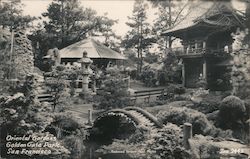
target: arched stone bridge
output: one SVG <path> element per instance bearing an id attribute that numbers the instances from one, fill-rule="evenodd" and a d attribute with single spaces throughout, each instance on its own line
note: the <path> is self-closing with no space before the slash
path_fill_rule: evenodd
<path id="1" fill-rule="evenodd" d="M 123 109 L 113 109 L 106 112 L 105 112 L 98 117 L 97 118 L 94 122 L 93 126 L 94 126 L 100 121 L 104 118 L 114 116 L 124 117 L 127 121 L 133 123 L 135 127 L 139 125 L 152 128 L 154 129 L 157 128 L 162 128 L 163 124 L 159 121 L 158 120 L 155 116 L 143 109 L 138 107 L 127 107 Z"/>

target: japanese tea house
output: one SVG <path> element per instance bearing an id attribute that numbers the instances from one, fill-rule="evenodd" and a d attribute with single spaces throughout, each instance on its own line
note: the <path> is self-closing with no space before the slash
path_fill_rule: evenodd
<path id="1" fill-rule="evenodd" d="M 208 2 L 200 2 L 195 4 L 192 8 L 190 12 L 177 24 L 163 33 L 162 35 L 166 36 L 170 36 L 180 38 L 183 46 L 181 51 L 176 52 L 178 57 L 182 59 L 183 66 L 182 71 L 182 80 L 185 87 L 193 88 L 198 86 L 197 84 L 201 79 L 205 81 L 207 88 L 214 90 L 220 90 L 224 88 L 223 84 L 224 85 L 228 85 L 230 82 L 228 77 L 224 73 L 230 64 L 230 52 L 232 51 L 232 47 L 233 39 L 231 35 L 238 28 L 243 26 L 243 16 L 238 13 L 231 5 L 230 3 L 224 2 Z"/>
<path id="2" fill-rule="evenodd" d="M 93 60 L 93 64 L 101 68 L 102 67 L 107 67 L 108 63 L 117 64 L 121 63 L 123 62 L 121 61 L 126 59 L 123 55 L 111 49 L 97 41 L 90 37 L 88 38 L 80 41 L 66 47 L 60 50 L 59 51 L 59 55 L 61 59 L 61 63 L 67 65 L 72 65 L 83 57 L 83 53 L 85 50 L 88 54 L 87 56 Z M 50 58 L 50 55 L 48 55 L 43 58 Z"/>

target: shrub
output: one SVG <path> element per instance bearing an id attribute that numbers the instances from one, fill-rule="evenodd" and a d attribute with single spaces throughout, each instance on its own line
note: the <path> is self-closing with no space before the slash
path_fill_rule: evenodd
<path id="1" fill-rule="evenodd" d="M 67 88 L 70 84 L 65 81 L 69 79 L 71 80 L 71 83 L 74 83 L 74 81 L 77 76 L 75 73 L 78 71 L 76 70 L 74 71 L 69 69 L 62 65 L 58 65 L 60 66 L 53 66 L 51 72 L 46 72 L 45 75 L 45 83 L 49 90 L 48 90 L 54 97 L 53 103 L 54 109 L 55 110 L 56 106 L 60 110 L 62 106 L 68 105 L 70 94 L 70 92 L 72 96 L 74 93 L 74 91 Z"/>
<path id="2" fill-rule="evenodd" d="M 174 107 L 170 107 L 168 111 L 164 111 L 157 114 L 158 119 L 163 121 L 162 122 L 165 124 L 169 122 L 179 125 L 183 125 L 186 122 L 192 123 L 193 125 L 193 133 L 196 134 L 208 134 L 210 129 L 212 129 L 212 124 L 209 122 L 204 114 L 192 109 L 189 109 L 185 107 L 181 108 Z"/>
<path id="3" fill-rule="evenodd" d="M 124 151 L 124 150 L 132 152 L 133 153 L 127 153 L 129 156 L 129 158 L 135 158 L 133 159 L 144 158 L 150 158 L 154 159 L 163 158 L 173 159 L 178 158 L 183 158 L 183 159 L 191 157 L 188 152 L 183 148 L 182 143 L 182 133 L 181 129 L 177 126 L 169 123 L 161 129 L 157 129 L 157 131 L 151 131 L 151 133 L 148 133 L 148 130 L 140 126 L 138 131 L 134 134 L 127 140 L 114 140 L 114 142 L 110 145 L 106 146 L 102 146 L 98 151 L 101 152 L 120 151 Z"/>
<path id="4" fill-rule="evenodd" d="M 141 73 L 140 76 L 141 81 L 143 82 L 146 87 L 155 87 L 157 82 L 156 75 L 155 71 L 149 68 L 145 67 Z"/>
<path id="5" fill-rule="evenodd" d="M 240 127 L 239 122 L 243 122 L 244 116 L 244 114 L 246 111 L 245 105 L 243 101 L 239 98 L 235 96 L 228 96 L 222 100 L 219 111 L 219 124 L 221 128 L 226 129 L 236 129 Z"/>
<path id="6" fill-rule="evenodd" d="M 246 117 L 250 117 L 250 99 L 246 99 L 248 100 L 245 100 L 246 114 L 247 112 Z"/>
<path id="7" fill-rule="evenodd" d="M 97 97 L 96 95 L 95 99 L 98 99 L 100 103 L 94 108 L 99 109 L 105 109 L 118 108 L 122 108 L 128 105 L 129 104 L 129 100 L 128 83 L 123 79 L 123 75 L 119 72 L 119 69 L 115 68 L 110 68 L 107 71 L 108 74 L 105 76 L 105 80 L 103 81 L 103 85 L 99 91 L 97 93 Z"/>
<path id="8" fill-rule="evenodd" d="M 168 81 L 168 76 L 166 72 L 162 71 L 160 71 L 158 75 L 159 83 L 161 85 L 166 85 L 169 80 Z"/>
<path id="9" fill-rule="evenodd" d="M 177 55 L 173 52 L 169 52 L 166 56 L 164 60 L 163 59 L 164 66 L 163 70 L 162 70 L 166 76 L 165 75 L 165 79 L 166 79 L 168 83 L 181 83 L 182 80 L 181 75 L 182 66 L 179 64 L 178 59 L 176 56 Z"/>
<path id="10" fill-rule="evenodd" d="M 142 142 L 146 140 L 146 134 L 150 133 L 149 132 L 148 128 L 143 126 L 138 126 L 134 133 L 129 137 L 129 140 L 128 138 L 129 143 L 138 143 Z"/>
<path id="11" fill-rule="evenodd" d="M 180 86 L 180 87 L 175 88 L 174 93 L 180 95 L 185 93 L 186 91 L 184 87 Z"/>
<path id="12" fill-rule="evenodd" d="M 158 55 L 154 53 L 153 54 L 151 53 L 147 53 L 145 59 L 144 57 L 144 61 L 146 61 L 148 63 L 153 64 L 151 63 L 156 63 L 158 60 L 159 55 Z"/>
<path id="13" fill-rule="evenodd" d="M 68 136 L 63 139 L 63 143 L 66 148 L 71 152 L 69 157 L 68 158 L 70 159 L 81 158 L 86 150 L 86 146 L 85 148 L 82 138 L 79 136 L 73 135 L 69 135 L 71 136 Z"/>
<path id="14" fill-rule="evenodd" d="M 46 127 L 52 122 L 53 122 L 53 118 L 54 114 L 52 114 L 51 110 L 49 105 L 45 103 L 42 104 L 34 99 L 21 93 L 17 93 L 12 96 L 2 97 L 0 99 L 0 108 L 1 106 L 0 112 L 1 118 L 0 122 L 1 140 L 2 144 L 0 145 L 1 153 L 1 157 L 8 158 L 16 158 L 16 156 L 7 156 L 6 138 L 7 134 L 20 136 L 26 135 L 30 135 L 30 134 L 39 136 L 39 137 L 48 135 L 53 137 L 55 136 L 45 131 Z M 49 141 L 51 143 L 58 143 L 60 147 L 51 147 L 51 155 L 47 155 L 45 156 L 41 155 L 41 158 L 50 158 L 55 157 L 60 158 L 60 156 L 66 155 L 70 152 L 63 146 L 62 146 L 58 139 Z M 44 139 L 38 142 L 45 143 Z M 28 150 L 35 149 L 32 147 L 28 148 Z M 35 158 L 35 156 L 30 156 L 31 158 Z M 22 158 L 22 156 L 19 157 Z"/>
<path id="15" fill-rule="evenodd" d="M 201 101 L 199 102 L 194 102 L 194 104 L 191 108 L 201 112 L 205 114 L 211 113 L 220 109 L 219 108 L 221 102 L 223 98 L 223 95 L 221 95 L 213 94 L 212 92 L 208 94 L 202 97 L 201 96 Z M 194 95 L 192 99 L 196 98 L 194 97 Z"/>
<path id="16" fill-rule="evenodd" d="M 210 136 L 217 137 L 217 136 L 224 137 L 231 137 L 231 132 L 229 131 L 222 131 L 214 126 L 211 122 L 207 120 L 206 115 L 202 113 L 195 110 L 184 107 L 173 107 L 169 106 L 169 108 L 164 111 L 162 111 L 157 114 L 157 118 L 163 122 L 165 124 L 169 123 L 167 122 L 173 123 L 177 125 L 182 125 L 186 122 L 188 122 L 192 124 L 193 126 L 193 134 L 212 135 Z"/>
<path id="17" fill-rule="evenodd" d="M 220 149 L 220 147 L 216 146 L 215 145 L 212 140 L 213 140 L 212 138 L 208 136 L 196 135 L 190 142 L 191 150 L 192 154 L 194 157 L 195 158 L 219 158 L 220 154 L 219 155 Z"/>
<path id="18" fill-rule="evenodd" d="M 186 159 L 184 158 L 189 158 L 191 157 L 187 151 L 183 148 L 182 141 L 182 135 L 183 137 L 182 131 L 178 126 L 174 124 L 168 123 L 168 124 L 163 127 L 163 128 L 158 130 L 157 133 L 153 133 L 151 136 L 152 139 L 146 142 L 147 143 L 146 150 L 148 150 L 149 154 L 148 157 L 151 158 L 166 158 L 170 159 L 181 158 Z"/>

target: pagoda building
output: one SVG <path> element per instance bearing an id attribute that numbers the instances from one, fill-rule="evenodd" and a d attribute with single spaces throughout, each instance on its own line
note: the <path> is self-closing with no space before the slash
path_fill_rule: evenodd
<path id="1" fill-rule="evenodd" d="M 182 59 L 183 68 L 182 69 L 182 76 L 183 86 L 191 88 L 199 87 L 198 83 L 202 80 L 205 84 L 205 87 L 212 90 L 222 90 L 226 88 L 230 85 L 230 79 L 226 73 L 228 70 L 230 63 L 230 58 L 231 56 L 233 39 L 231 34 L 237 30 L 237 28 L 240 28 L 244 26 L 243 20 L 243 16 L 239 13 L 232 7 L 230 3 L 224 2 L 216 2 L 207 1 L 196 3 L 185 17 L 181 21 L 171 28 L 161 34 L 164 36 L 169 36 L 173 37 L 180 38 L 182 43 L 183 47 L 176 52 L 177 56 Z"/>

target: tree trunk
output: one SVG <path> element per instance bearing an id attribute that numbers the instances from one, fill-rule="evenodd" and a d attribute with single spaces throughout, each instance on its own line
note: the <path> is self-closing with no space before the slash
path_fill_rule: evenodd
<path id="1" fill-rule="evenodd" d="M 246 9 L 246 26 L 248 29 L 248 34 L 245 40 L 246 40 L 246 43 L 250 45 L 250 0 L 248 0 L 246 3 L 247 8 Z"/>
<path id="2" fill-rule="evenodd" d="M 172 10 L 171 6 L 172 8 L 171 4 L 171 0 L 169 0 L 168 11 L 169 9 L 169 19 L 168 26 L 169 28 L 172 27 Z M 172 38 L 170 35 L 168 38 L 168 43 L 169 45 L 168 46 L 170 50 L 172 47 Z"/>
<path id="3" fill-rule="evenodd" d="M 65 28 L 64 27 L 65 23 L 64 25 L 65 21 L 64 18 L 65 20 L 64 16 L 65 18 L 64 9 L 64 1 L 62 0 L 61 3 L 61 15 L 62 13 L 61 17 L 62 15 L 61 20 L 62 20 L 61 27 L 61 47 L 64 47 L 65 39 L 64 41 Z"/>

